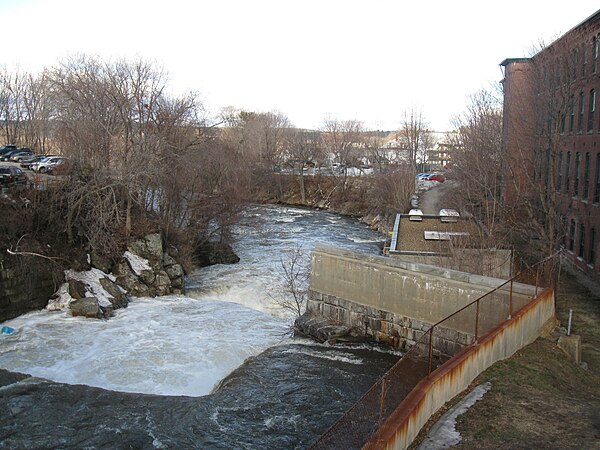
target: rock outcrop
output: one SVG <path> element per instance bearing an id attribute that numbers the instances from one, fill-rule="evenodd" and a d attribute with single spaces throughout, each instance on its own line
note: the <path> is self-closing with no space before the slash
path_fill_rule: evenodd
<path id="1" fill-rule="evenodd" d="M 184 285 L 184 269 L 169 253 L 164 251 L 161 235 L 156 233 L 132 241 L 121 259 L 114 263 L 108 259 L 95 254 L 90 255 L 89 260 L 92 269 L 85 271 L 65 271 L 65 282 L 51 298 L 46 308 L 50 310 L 58 310 L 68 308 L 74 316 L 79 316 L 104 319 L 110 317 L 114 310 L 128 306 L 129 296 L 148 296 L 153 297 L 162 295 L 183 293 Z"/>
<path id="2" fill-rule="evenodd" d="M 112 308 L 102 307 L 96 297 L 85 297 L 84 298 L 76 299 L 69 303 L 69 307 L 73 316 L 81 316 L 89 318 L 96 318 L 101 319 L 110 317 L 112 314 Z"/>
<path id="3" fill-rule="evenodd" d="M 327 342 L 332 344 L 336 342 L 353 342 L 365 340 L 365 332 L 355 327 L 349 327 L 344 325 L 332 323 L 332 321 L 320 316 L 316 316 L 309 313 L 305 313 L 296 319 L 294 326 L 294 330 L 295 334 L 310 337 L 320 342 Z"/>
<path id="4" fill-rule="evenodd" d="M 156 233 L 148 235 L 141 239 L 132 240 L 122 259 L 114 265 L 113 272 L 116 277 L 116 282 L 134 296 L 148 296 L 153 297 L 162 295 L 183 293 L 184 287 L 184 269 L 169 253 L 164 251 L 161 234 Z"/>
<path id="5" fill-rule="evenodd" d="M 195 262 L 201 267 L 203 267 L 218 264 L 236 264 L 240 259 L 228 244 L 219 242 L 209 242 L 211 241 L 200 244 L 194 251 Z"/>

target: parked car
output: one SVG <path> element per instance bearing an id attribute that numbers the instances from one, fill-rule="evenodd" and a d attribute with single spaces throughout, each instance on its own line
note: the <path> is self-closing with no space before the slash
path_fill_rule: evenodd
<path id="1" fill-rule="evenodd" d="M 4 153 L 0 155 L 0 161 L 9 161 L 11 156 L 14 154 L 18 153 L 19 149 L 15 149 Z"/>
<path id="2" fill-rule="evenodd" d="M 0 186 L 4 187 L 8 187 L 16 185 L 27 185 L 27 178 L 24 172 L 20 168 L 13 166 L 0 166 Z"/>
<path id="3" fill-rule="evenodd" d="M 20 163 L 24 158 L 29 157 L 33 155 L 33 151 L 30 149 L 24 149 L 22 148 L 11 154 L 10 159 L 12 161 L 18 162 Z"/>
<path id="4" fill-rule="evenodd" d="M 429 178 L 430 174 L 428 173 L 418 173 L 416 176 L 417 180 L 427 180 Z"/>
<path id="5" fill-rule="evenodd" d="M 426 179 L 429 181 L 434 181 L 443 182 L 445 181 L 445 177 L 442 174 L 436 173 L 432 174 L 430 174 L 430 176 Z"/>
<path id="6" fill-rule="evenodd" d="M 36 172 L 43 173 L 50 172 L 56 167 L 63 163 L 65 160 L 65 158 L 61 156 L 51 156 L 43 159 L 37 162 L 32 164 L 31 169 Z"/>
<path id="7" fill-rule="evenodd" d="M 21 162 L 20 165 L 21 168 L 31 170 L 31 166 L 35 163 L 40 161 L 51 156 L 56 156 L 54 155 L 31 155 L 28 157 L 24 157 Z"/>
<path id="8" fill-rule="evenodd" d="M 8 144 L 1 147 L 0 148 L 0 155 L 2 155 L 11 151 L 17 150 L 17 146 L 12 144 Z"/>

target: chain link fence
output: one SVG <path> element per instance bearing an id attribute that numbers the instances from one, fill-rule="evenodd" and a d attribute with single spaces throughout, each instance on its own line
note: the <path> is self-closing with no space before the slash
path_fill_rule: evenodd
<path id="1" fill-rule="evenodd" d="M 483 337 L 506 320 L 511 318 L 523 307 L 547 288 L 555 288 L 559 272 L 560 260 L 558 252 L 532 266 L 526 267 L 509 280 L 471 302 L 451 315 L 431 326 L 385 375 L 381 378 L 348 410 L 323 434 L 311 445 L 310 450 L 342 450 L 361 449 L 377 431 L 415 386 L 465 347 L 476 344 Z M 529 292 L 527 296 L 515 296 L 516 290 Z"/>

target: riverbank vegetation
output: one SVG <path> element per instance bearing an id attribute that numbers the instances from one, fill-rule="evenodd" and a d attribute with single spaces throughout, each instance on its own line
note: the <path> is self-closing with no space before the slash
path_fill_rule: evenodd
<path id="1" fill-rule="evenodd" d="M 178 96 L 170 94 L 167 73 L 145 61 L 106 61 L 83 55 L 65 60 L 36 74 L 0 70 L 0 140 L 33 149 L 38 154 L 61 154 L 69 160 L 68 170 L 53 178 L 35 176 L 35 189 L 10 193 L 8 198 L 0 207 L 15 213 L 3 215 L 1 238 L 5 246 L 16 251 L 29 239 L 50 245 L 43 255 L 70 260 L 82 260 L 84 253 L 96 253 L 108 257 L 120 255 L 130 237 L 159 231 L 168 245 L 179 248 L 179 255 L 188 268 L 206 256 L 205 248 L 217 243 L 227 245 L 231 237 L 230 230 L 243 206 L 249 202 L 281 202 L 330 209 L 355 216 L 390 214 L 406 209 L 414 187 L 414 166 L 390 152 L 385 158 L 379 153 L 377 174 L 369 177 L 359 176 L 373 171 L 364 158 L 369 152 L 378 155 L 381 133 L 368 132 L 359 121 L 326 120 L 321 130 L 296 129 L 284 114 L 277 112 L 260 113 L 226 108 L 216 117 L 209 117 L 196 93 L 190 92 Z M 80 256 L 67 255 L 74 248 Z"/>

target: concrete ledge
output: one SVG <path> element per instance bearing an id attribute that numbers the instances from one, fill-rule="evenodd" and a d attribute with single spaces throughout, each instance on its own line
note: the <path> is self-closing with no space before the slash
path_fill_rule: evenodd
<path id="1" fill-rule="evenodd" d="M 452 280 L 479 286 L 486 290 L 493 289 L 504 283 L 506 280 L 443 268 L 437 266 L 407 261 L 396 258 L 392 258 L 374 255 L 368 255 L 321 244 L 318 244 L 312 254 L 319 253 L 354 260 L 359 260 L 364 263 L 368 263 L 386 266 Z M 535 294 L 535 287 L 530 285 L 519 283 L 513 283 L 513 293 L 531 296 Z M 510 286 L 507 286 L 501 290 L 508 292 Z M 538 291 L 542 291 L 544 289 L 539 287 Z"/>

